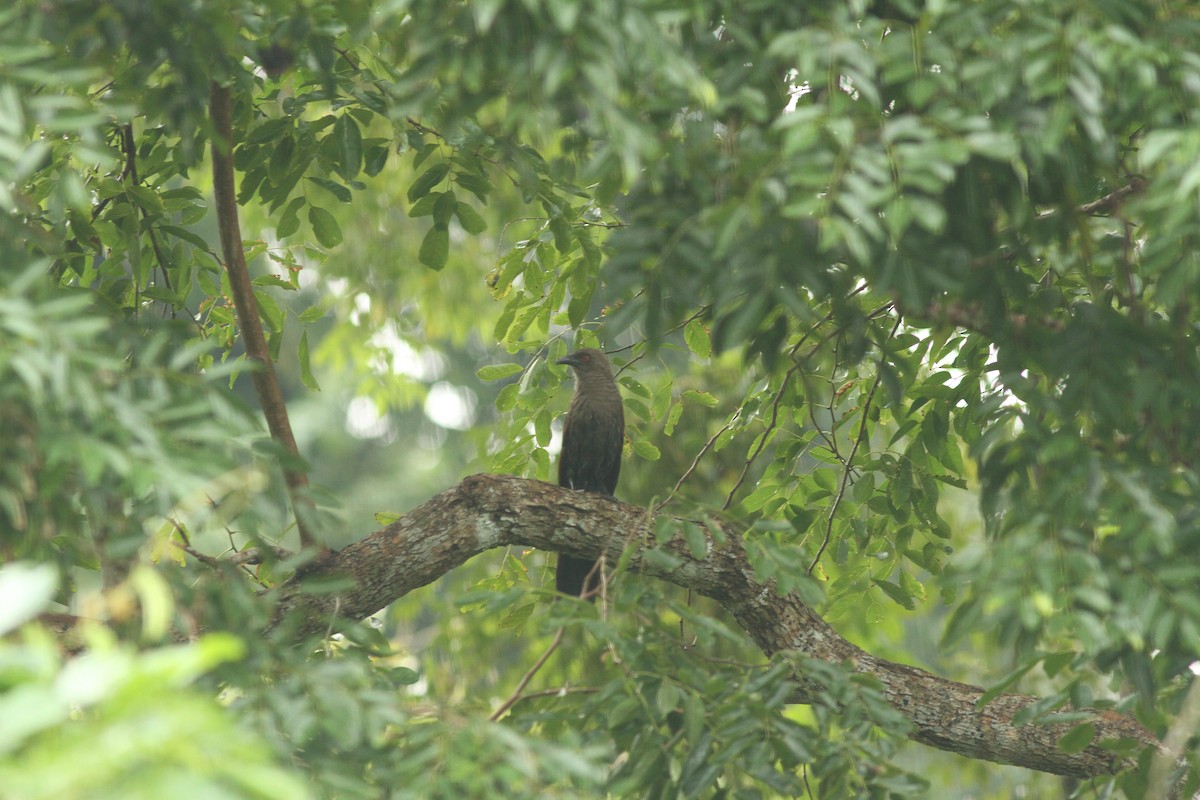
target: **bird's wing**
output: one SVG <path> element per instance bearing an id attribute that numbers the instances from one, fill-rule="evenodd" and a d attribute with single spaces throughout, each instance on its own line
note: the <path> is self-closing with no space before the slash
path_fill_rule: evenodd
<path id="1" fill-rule="evenodd" d="M 575 417 L 569 415 L 564 429 L 563 444 L 559 459 L 558 479 L 560 485 L 581 490 L 613 494 L 619 479 L 624 434 L 620 419 L 609 420 L 595 417 Z"/>

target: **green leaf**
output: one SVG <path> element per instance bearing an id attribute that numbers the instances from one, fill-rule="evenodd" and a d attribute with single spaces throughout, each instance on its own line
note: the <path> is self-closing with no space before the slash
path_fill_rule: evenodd
<path id="1" fill-rule="evenodd" d="M 489 194 L 493 191 L 493 187 L 489 180 L 485 176 L 468 173 L 458 173 L 455 178 L 455 182 L 461 187 L 471 192 L 482 203 L 486 204 Z"/>
<path id="2" fill-rule="evenodd" d="M 503 413 L 507 413 L 511 411 L 515 408 L 519 398 L 520 392 L 520 387 L 519 383 L 513 383 L 504 387 L 497 396 L 495 403 L 497 411 Z"/>
<path id="3" fill-rule="evenodd" d="M 1095 727 L 1094 723 L 1089 722 L 1075 727 L 1061 738 L 1058 743 L 1059 749 L 1068 754 L 1073 754 L 1081 752 L 1091 744 L 1095 737 Z"/>
<path id="4" fill-rule="evenodd" d="M 534 416 L 535 438 L 539 446 L 546 447 L 550 442 L 552 434 L 551 429 L 552 418 L 550 413 L 547 409 L 543 408 Z"/>
<path id="5" fill-rule="evenodd" d="M 902 589 L 909 597 L 921 600 L 925 599 L 926 595 L 924 586 L 910 573 L 905 571 L 901 571 L 899 584 Z"/>
<path id="6" fill-rule="evenodd" d="M 290 281 L 283 278 L 276 274 L 270 273 L 255 276 L 252 281 L 252 285 L 257 286 L 270 286 L 287 290 L 294 290 L 295 286 Z"/>
<path id="7" fill-rule="evenodd" d="M 676 555 L 663 550 L 653 549 L 648 549 L 643 552 L 642 558 L 646 563 L 660 568 L 666 571 L 670 571 L 676 569 L 684 563 L 683 559 Z"/>
<path id="8" fill-rule="evenodd" d="M 195 247 L 208 251 L 210 246 L 202 237 L 187 229 L 172 225 L 158 225 L 157 230 L 170 235 L 187 242 Z"/>
<path id="9" fill-rule="evenodd" d="M 693 401 L 710 408 L 715 408 L 718 403 L 717 398 L 708 392 L 692 389 L 688 389 L 683 392 L 681 397 L 685 400 Z"/>
<path id="10" fill-rule="evenodd" d="M 479 213 L 469 205 L 460 201 L 456 203 L 455 213 L 461 225 L 466 232 L 474 235 L 481 233 L 487 228 L 487 223 Z"/>
<path id="11" fill-rule="evenodd" d="M 389 154 L 389 148 L 386 143 L 380 144 L 374 144 L 368 147 L 364 151 L 364 158 L 363 171 L 369 176 L 375 176 L 379 174 L 386 164 Z M 380 140 L 369 140 L 375 142 Z"/>
<path id="12" fill-rule="evenodd" d="M 128 192 L 136 204 L 149 213 L 157 214 L 162 212 L 163 208 L 162 202 L 158 194 L 153 190 L 147 187 L 132 184 L 127 187 Z"/>
<path id="13" fill-rule="evenodd" d="M 444 193 L 436 192 L 424 196 L 411 206 L 408 212 L 409 218 L 416 218 L 433 214 L 435 207 Z"/>
<path id="14" fill-rule="evenodd" d="M 420 679 L 419 673 L 408 667 L 395 667 L 391 673 L 397 682 L 403 685 L 412 685 L 417 683 Z"/>
<path id="15" fill-rule="evenodd" d="M 454 215 L 458 203 L 452 190 L 447 190 L 439 195 L 433 209 L 433 218 L 436 226 L 441 227 L 448 227 Z"/>
<path id="16" fill-rule="evenodd" d="M 435 225 L 426 234 L 420 247 L 419 256 L 419 262 L 434 270 L 441 270 L 445 265 L 448 259 L 449 245 L 449 237 L 447 228 Z"/>
<path id="17" fill-rule="evenodd" d="M 881 589 L 894 601 L 910 611 L 914 609 L 913 598 L 898 585 L 890 581 L 878 579 L 874 579 L 873 583 Z"/>
<path id="18" fill-rule="evenodd" d="M 523 365 L 512 363 L 496 364 L 486 365 L 477 370 L 476 374 L 479 379 L 485 381 L 493 381 L 503 379 L 519 373 L 523 370 Z"/>
<path id="19" fill-rule="evenodd" d="M 575 231 L 576 238 L 579 243 L 586 262 L 592 269 L 596 269 L 600 266 L 601 260 L 601 250 L 594 240 L 592 232 L 589 228 L 577 228 Z"/>
<path id="20" fill-rule="evenodd" d="M 1073 651 L 1064 651 L 1046 655 L 1042 660 L 1042 667 L 1044 672 L 1050 677 L 1056 676 L 1061 670 L 1072 662 L 1078 655 Z"/>
<path id="21" fill-rule="evenodd" d="M 318 305 L 313 305 L 304 310 L 298 315 L 298 319 L 305 324 L 311 324 L 325 317 L 327 313 L 325 309 Z"/>
<path id="22" fill-rule="evenodd" d="M 361 169 L 363 145 L 361 132 L 356 121 L 347 114 L 340 116 L 334 126 L 332 134 L 337 142 L 341 164 L 337 171 L 342 177 L 348 180 L 357 175 Z"/>
<path id="23" fill-rule="evenodd" d="M 632 443 L 633 452 L 641 458 L 650 461 L 657 461 L 661 456 L 660 450 L 655 446 L 642 438 Z"/>
<path id="24" fill-rule="evenodd" d="M 710 334 L 708 330 L 699 318 L 694 318 L 685 325 L 684 332 L 685 341 L 689 349 L 698 357 L 702 359 L 707 359 L 711 357 L 712 350 Z"/>
<path id="25" fill-rule="evenodd" d="M 500 10 L 504 5 L 503 0 L 479 0 L 472 5 L 477 30 L 483 33 L 487 33 Z"/>
<path id="26" fill-rule="evenodd" d="M 537 603 L 524 603 L 513 607 L 502 617 L 498 620 L 498 627 L 502 630 L 514 630 L 522 628 L 528 620 L 537 606 Z"/>
<path id="27" fill-rule="evenodd" d="M 702 529 L 697 525 L 689 520 L 685 520 L 682 525 L 682 532 L 690 554 L 695 560 L 701 560 L 706 557 L 708 550 L 708 542 Z"/>
<path id="28" fill-rule="evenodd" d="M 285 178 L 296 166 L 294 156 L 296 148 L 296 139 L 291 135 L 275 140 L 268 163 L 267 176 L 275 186 L 281 185 Z"/>
<path id="29" fill-rule="evenodd" d="M 319 186 L 332 194 L 335 198 L 344 203 L 350 203 L 353 199 L 351 191 L 341 184 L 329 179 L 314 176 L 310 176 L 306 179 Z"/>
<path id="30" fill-rule="evenodd" d="M 287 203 L 280 215 L 275 234 L 280 238 L 285 238 L 295 233 L 299 228 L 300 223 L 298 213 L 307 201 L 303 196 L 298 196 Z"/>
<path id="31" fill-rule="evenodd" d="M 755 490 L 740 503 L 748 511 L 756 511 L 762 507 L 765 503 L 779 492 L 779 487 L 772 483 L 763 482 Z"/>
<path id="32" fill-rule="evenodd" d="M 278 332 L 283 329 L 283 311 L 271 293 L 264 289 L 255 289 L 253 293 L 259 308 L 260 314 L 270 331 Z"/>
<path id="33" fill-rule="evenodd" d="M 308 335 L 308 331 L 306 327 L 302 332 L 298 348 L 298 356 L 300 371 L 300 377 L 303 384 L 312 391 L 320 391 L 320 387 L 312 372 L 310 362 Z"/>
<path id="34" fill-rule="evenodd" d="M 548 226 L 553 236 L 555 247 L 562 256 L 569 253 L 575 244 L 575 240 L 571 233 L 571 228 L 567 221 L 561 216 L 552 216 L 548 222 Z"/>
<path id="35" fill-rule="evenodd" d="M 449 174 L 450 164 L 443 162 L 432 166 L 419 176 L 410 187 L 407 193 L 407 197 L 410 202 L 414 202 L 427 194 Z"/>
<path id="36" fill-rule="evenodd" d="M 330 248 L 339 245 L 343 240 L 343 234 L 334 216 L 326 210 L 317 206 L 310 206 L 308 218 L 317 239 L 323 247 Z"/>
<path id="37" fill-rule="evenodd" d="M 680 403 L 673 403 L 670 408 L 665 422 L 664 429 L 665 435 L 669 437 L 673 435 L 676 426 L 683 412 L 683 405 Z"/>

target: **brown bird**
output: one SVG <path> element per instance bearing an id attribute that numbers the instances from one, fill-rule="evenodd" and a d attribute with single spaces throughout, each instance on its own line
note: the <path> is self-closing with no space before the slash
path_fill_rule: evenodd
<path id="1" fill-rule="evenodd" d="M 566 419 L 558 468 L 559 485 L 573 489 L 613 495 L 618 482 L 624 438 L 624 420 L 622 399 L 608 359 L 600 350 L 588 348 L 579 350 L 561 359 L 556 363 L 569 365 L 575 373 L 576 386 Z M 591 595 L 598 585 L 599 575 L 593 574 L 596 564 L 595 560 L 561 554 L 557 560 L 556 587 L 559 592 L 574 596 Z M 593 577 L 584 585 L 589 573 Z"/>

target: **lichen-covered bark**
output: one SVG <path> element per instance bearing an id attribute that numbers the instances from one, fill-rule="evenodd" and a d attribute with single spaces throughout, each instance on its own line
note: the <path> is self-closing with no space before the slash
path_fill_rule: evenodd
<path id="1" fill-rule="evenodd" d="M 913 723 L 913 740 L 965 756 L 1080 778 L 1106 775 L 1129 766 L 1098 745 L 1105 740 L 1130 739 L 1152 745 L 1154 737 L 1131 718 L 1110 712 L 1094 712 L 1094 743 L 1079 753 L 1063 753 L 1055 744 L 1073 725 L 1012 725 L 1013 716 L 1038 698 L 1004 694 L 982 708 L 976 706 L 983 689 L 937 677 L 920 669 L 876 658 L 841 637 L 794 594 L 780 596 L 772 583 L 757 582 L 736 534 L 720 545 L 710 537 L 705 558 L 695 559 L 681 537 L 657 546 L 682 558 L 682 564 L 669 572 L 640 556 L 654 545 L 653 520 L 645 509 L 602 496 L 508 476 L 477 475 L 438 495 L 390 525 L 329 556 L 297 582 L 283 587 L 278 615 L 299 612 L 308 620 L 308 631 L 327 629 L 331 615 L 357 620 L 374 613 L 410 591 L 431 582 L 478 553 L 499 546 L 520 545 L 593 558 L 605 553 L 612 564 L 628 549 L 632 568 L 709 596 L 726 608 L 767 655 L 792 650 L 816 659 L 849 665 L 878 679 L 891 703 Z M 337 596 L 304 594 L 302 580 L 339 574 L 352 578 L 356 587 Z M 804 703 L 808 689 L 801 680 L 796 699 Z"/>

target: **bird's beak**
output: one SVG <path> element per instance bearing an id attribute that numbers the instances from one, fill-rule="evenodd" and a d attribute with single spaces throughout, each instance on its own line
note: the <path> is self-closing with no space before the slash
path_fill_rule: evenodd
<path id="1" fill-rule="evenodd" d="M 573 367 L 579 366 L 579 362 L 573 353 L 556 361 L 555 363 L 561 365 L 567 365 Z"/>

